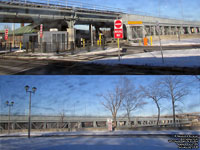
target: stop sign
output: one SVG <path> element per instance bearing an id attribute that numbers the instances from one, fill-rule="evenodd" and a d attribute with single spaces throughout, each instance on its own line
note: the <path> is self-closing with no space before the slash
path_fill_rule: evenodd
<path id="1" fill-rule="evenodd" d="M 5 40 L 9 39 L 8 38 L 8 29 L 5 29 Z"/>
<path id="2" fill-rule="evenodd" d="M 117 38 L 123 38 L 123 25 L 122 20 L 115 20 L 114 23 L 114 37 Z"/>
<path id="3" fill-rule="evenodd" d="M 115 26 L 115 28 L 122 28 L 122 21 L 120 20 L 116 20 L 114 24 Z"/>

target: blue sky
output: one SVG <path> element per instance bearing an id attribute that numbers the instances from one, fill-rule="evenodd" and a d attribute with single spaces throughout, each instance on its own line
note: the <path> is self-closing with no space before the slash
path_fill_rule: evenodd
<path id="1" fill-rule="evenodd" d="M 12 109 L 12 114 L 28 114 L 28 109 L 29 95 L 25 91 L 24 86 L 28 85 L 31 87 L 35 86 L 37 89 L 36 93 L 32 97 L 32 114 L 39 115 L 58 115 L 64 110 L 67 115 L 100 115 L 98 116 L 110 115 L 110 112 L 106 110 L 100 103 L 103 99 L 96 94 L 98 94 L 107 92 L 108 90 L 112 90 L 119 81 L 120 76 L 0 76 L 0 106 L 1 104 L 0 114 L 7 114 L 8 110 L 7 106 L 5 104 L 6 101 L 14 101 L 15 103 Z M 200 105 L 200 83 L 196 82 L 194 76 L 181 76 L 187 85 L 189 83 L 188 87 L 191 91 L 190 95 L 186 96 L 183 101 L 184 103 L 180 105 L 184 113 L 185 112 L 195 112 L 199 111 Z M 135 86 L 143 85 L 144 86 L 159 78 L 161 78 L 164 76 L 127 76 Z M 157 115 L 157 110 L 155 104 L 151 100 L 145 99 L 148 103 L 145 107 L 134 112 L 132 115 L 146 115 L 144 116 L 153 115 Z M 171 103 L 167 100 L 163 100 L 161 110 L 161 114 L 171 114 Z M 125 113 L 121 110 L 118 115 L 122 115 Z"/>
<path id="2" fill-rule="evenodd" d="M 160 15 L 165 17 L 182 19 L 183 18 L 186 20 L 191 20 L 191 21 L 195 20 L 200 21 L 200 10 L 199 8 L 200 4 L 200 0 L 74 0 L 72 1 L 77 1 L 81 3 L 88 3 L 93 5 L 97 5 L 106 6 L 114 8 L 118 8 L 122 9 L 131 13 L 136 13 L 136 14 L 140 12 L 143 14 L 155 16 L 159 16 L 160 11 Z M 5 24 L 0 24 L 0 29 L 4 29 Z M 16 24 L 16 28 L 19 27 L 19 24 Z M 11 28 L 12 28 L 10 24 L 9 24 Z M 33 0 L 36 1 L 38 0 Z"/>

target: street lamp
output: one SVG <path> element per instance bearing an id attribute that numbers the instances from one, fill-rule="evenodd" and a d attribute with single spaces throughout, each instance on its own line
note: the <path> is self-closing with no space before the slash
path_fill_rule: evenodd
<path id="1" fill-rule="evenodd" d="M 11 104 L 9 101 L 6 101 L 6 105 L 7 105 L 9 109 L 9 113 L 8 111 L 9 115 L 8 128 L 8 134 L 10 134 L 10 115 L 11 107 L 13 106 L 14 102 L 12 100 Z"/>
<path id="2" fill-rule="evenodd" d="M 29 87 L 27 84 L 25 87 L 26 93 L 30 92 L 28 93 L 30 93 L 29 102 L 29 108 L 28 121 L 29 121 L 28 126 L 28 138 L 30 138 L 31 124 L 31 94 L 33 93 L 34 94 L 37 89 L 38 88 L 34 87 L 33 86 L 32 91 L 29 91 Z"/>

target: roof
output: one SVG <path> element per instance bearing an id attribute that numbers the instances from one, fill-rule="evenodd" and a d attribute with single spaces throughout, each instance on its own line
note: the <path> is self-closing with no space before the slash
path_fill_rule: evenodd
<path id="1" fill-rule="evenodd" d="M 29 25 L 27 26 L 26 26 L 19 28 L 15 30 L 15 35 L 21 35 L 29 33 L 34 33 L 39 32 L 35 29 L 33 29 L 35 28 L 30 25 Z M 0 30 L 0 34 L 4 34 L 5 32 L 5 30 Z M 13 31 L 9 30 L 8 34 L 11 35 L 13 34 Z"/>

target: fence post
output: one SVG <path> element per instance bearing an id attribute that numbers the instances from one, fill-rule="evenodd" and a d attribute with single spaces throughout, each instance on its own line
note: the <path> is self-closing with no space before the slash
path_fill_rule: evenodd
<path id="1" fill-rule="evenodd" d="M 33 54 L 35 50 L 34 43 L 33 41 L 31 44 L 31 49 Z"/>
<path id="2" fill-rule="evenodd" d="M 28 53 L 29 46 L 29 42 L 26 42 L 26 53 Z"/>
<path id="3" fill-rule="evenodd" d="M 9 46 L 10 49 L 10 53 L 12 50 L 12 43 L 10 43 L 10 48 Z"/>
<path id="4" fill-rule="evenodd" d="M 46 53 L 46 48 L 47 50 L 46 46 L 47 46 L 46 42 L 44 42 L 42 43 L 43 47 L 42 45 L 43 49 L 43 53 Z"/>
<path id="5" fill-rule="evenodd" d="M 89 41 L 87 41 L 87 51 L 90 52 L 90 48 Z"/>
<path id="6" fill-rule="evenodd" d="M 70 44 L 71 48 L 70 46 L 71 52 L 71 54 L 74 55 L 74 42 L 72 41 L 70 41 Z"/>
<path id="7" fill-rule="evenodd" d="M 59 42 L 56 42 L 56 53 L 59 54 Z"/>

